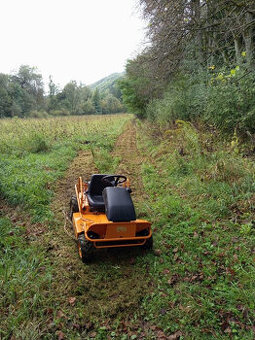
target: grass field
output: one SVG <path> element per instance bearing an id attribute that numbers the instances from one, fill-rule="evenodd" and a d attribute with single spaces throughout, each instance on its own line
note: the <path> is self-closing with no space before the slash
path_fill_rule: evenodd
<path id="1" fill-rule="evenodd" d="M 141 204 L 140 211 L 144 211 L 145 217 L 151 217 L 154 223 L 155 236 L 160 256 L 150 271 L 150 275 L 157 278 L 154 292 L 143 301 L 146 318 L 154 320 L 167 332 L 173 332 L 181 329 L 185 339 L 253 339 L 255 318 L 255 293 L 254 289 L 255 277 L 254 263 L 255 259 L 255 206 L 254 161 L 244 156 L 240 145 L 224 139 L 214 131 L 198 130 L 189 123 L 180 121 L 175 126 L 162 130 L 149 124 L 142 125 L 138 130 L 148 132 L 139 134 L 139 143 L 141 151 L 146 156 L 147 160 L 142 167 L 143 178 L 145 189 L 149 196 L 145 204 Z"/>
<path id="2" fill-rule="evenodd" d="M 52 274 L 52 264 L 47 253 L 48 249 L 47 243 L 39 241 L 36 237 L 45 231 L 45 226 L 54 222 L 54 213 L 50 206 L 56 186 L 56 182 L 64 173 L 79 150 L 86 149 L 92 150 L 95 155 L 95 161 L 103 165 L 109 161 L 109 155 L 117 137 L 121 132 L 125 123 L 131 118 L 127 115 L 115 115 L 113 116 L 97 116 L 22 120 L 24 119 L 0 120 L 0 196 L 5 200 L 1 202 L 0 231 L 1 258 L 0 267 L 0 307 L 1 315 L 0 338 L 9 339 L 13 334 L 13 339 L 19 338 L 30 339 L 40 338 L 45 331 L 48 320 L 46 316 L 47 310 L 52 309 L 56 314 L 56 309 L 51 305 L 54 293 L 51 287 L 54 278 Z M 70 183 L 71 187 L 75 183 Z"/>
<path id="3" fill-rule="evenodd" d="M 255 207 L 254 162 L 245 153 L 238 141 L 226 141 L 214 132 L 198 129 L 184 122 L 162 129 L 144 122 L 134 122 L 131 115 L 116 115 L 23 120 L 0 120 L 0 192 L 1 196 L 0 235 L 1 258 L 0 263 L 0 339 L 7 339 L 223 339 L 253 339 L 255 319 L 254 271 L 255 251 Z M 79 260 L 70 228 L 63 228 L 65 220 L 63 213 L 67 209 L 74 182 L 79 175 L 87 177 L 94 171 L 124 173 L 130 177 L 138 216 L 152 221 L 154 232 L 154 252 L 143 253 L 137 249 L 117 251 L 99 252 L 93 264 L 85 265 Z"/>
<path id="4" fill-rule="evenodd" d="M 69 163 L 75 156 L 79 149 L 92 147 L 95 153 L 103 154 L 99 161 L 104 162 L 108 152 L 110 152 L 114 144 L 115 139 L 120 133 L 123 126 L 129 117 L 122 114 L 122 116 L 102 116 L 98 117 L 92 116 L 67 118 L 65 117 L 58 118 L 22 120 L 23 119 L 5 120 L 0 120 L 0 174 L 1 180 L 0 189 L 0 193 L 11 205 L 21 205 L 30 210 L 35 220 L 50 217 L 49 203 L 53 193 L 51 184 L 67 169 Z"/>

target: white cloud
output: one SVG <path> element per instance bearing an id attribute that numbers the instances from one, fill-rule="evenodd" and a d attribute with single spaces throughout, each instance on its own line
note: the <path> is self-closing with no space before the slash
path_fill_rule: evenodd
<path id="1" fill-rule="evenodd" d="M 27 64 L 31 66 L 37 66 L 47 83 L 49 74 L 53 76 L 53 80 L 62 86 L 70 80 L 76 80 L 88 84 L 96 81 L 114 72 L 122 72 L 127 59 L 134 57 L 135 53 L 141 49 L 141 45 L 144 35 L 144 24 L 137 10 L 135 0 L 7 0 L 1 0 L 0 5 L 1 21 L 0 19 L 1 42 L 0 72 L 7 73 L 23 64 Z"/>

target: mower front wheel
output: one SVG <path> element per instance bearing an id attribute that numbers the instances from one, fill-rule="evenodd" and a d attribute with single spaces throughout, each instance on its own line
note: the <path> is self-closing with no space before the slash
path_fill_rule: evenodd
<path id="1" fill-rule="evenodd" d="M 93 254 L 94 247 L 93 243 L 87 240 L 86 239 L 83 233 L 78 236 L 78 250 L 79 256 L 84 264 L 90 261 L 92 257 L 92 252 Z"/>
<path id="2" fill-rule="evenodd" d="M 150 238 L 146 239 L 146 241 L 142 246 L 143 249 L 147 250 L 151 250 L 153 247 L 153 237 L 151 236 Z"/>
<path id="3" fill-rule="evenodd" d="M 79 212 L 79 208 L 77 198 L 75 195 L 73 195 L 70 200 L 70 211 L 69 216 L 71 221 L 72 219 L 73 212 L 74 213 Z"/>

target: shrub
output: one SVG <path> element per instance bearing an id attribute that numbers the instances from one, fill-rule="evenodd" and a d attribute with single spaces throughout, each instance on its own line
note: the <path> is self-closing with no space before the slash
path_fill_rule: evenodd
<path id="1" fill-rule="evenodd" d="M 165 92 L 163 98 L 151 101 L 147 107 L 147 114 L 148 118 L 152 120 L 156 119 L 162 123 L 172 121 L 177 119 L 188 120 L 192 120 L 202 115 L 205 109 L 206 103 L 206 91 L 205 74 L 201 73 L 197 75 L 189 75 L 181 76 L 173 81 Z"/>
<path id="2" fill-rule="evenodd" d="M 255 73 L 246 74 L 244 69 L 240 71 L 238 67 L 228 74 L 227 72 L 221 72 L 212 79 L 210 86 L 208 86 L 207 103 L 204 117 L 206 121 L 214 124 L 222 130 L 232 133 L 235 129 L 242 133 L 246 133 L 248 130 L 251 134 L 255 132 L 255 89 L 254 85 L 255 81 Z"/>
<path id="3" fill-rule="evenodd" d="M 53 116 L 66 116 L 70 115 L 70 113 L 67 109 L 63 108 L 55 110 L 52 110 L 48 113 Z"/>
<path id="4" fill-rule="evenodd" d="M 46 118 L 48 117 L 48 113 L 46 111 L 42 111 L 34 110 L 30 112 L 29 111 L 28 117 L 35 118 Z"/>
<path id="5" fill-rule="evenodd" d="M 195 121 L 199 118 L 210 124 L 214 125 L 223 131 L 227 132 L 232 134 L 235 130 L 239 133 L 246 134 L 251 134 L 255 133 L 255 75 L 254 71 L 249 73 L 244 69 L 237 68 L 230 70 L 222 70 L 216 73 L 199 72 L 196 74 L 180 76 L 171 82 L 162 99 L 154 99 L 148 104 L 146 113 L 149 120 L 156 120 L 162 124 L 179 119 L 190 121 Z"/>
<path id="6" fill-rule="evenodd" d="M 48 140 L 47 142 L 47 137 L 45 136 L 41 133 L 33 133 L 30 139 L 29 144 L 29 151 L 33 153 L 45 152 L 49 151 L 50 147 Z"/>

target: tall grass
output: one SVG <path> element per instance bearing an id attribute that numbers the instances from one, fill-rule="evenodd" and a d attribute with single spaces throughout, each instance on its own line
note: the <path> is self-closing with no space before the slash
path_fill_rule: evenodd
<path id="1" fill-rule="evenodd" d="M 200 132 L 190 123 L 180 121 L 171 128 L 160 129 L 158 125 L 145 123 L 140 124 L 139 143 L 140 149 L 147 161 L 142 166 L 143 183 L 148 196 L 147 202 L 141 202 L 140 212 L 154 223 L 155 246 L 159 257 L 151 260 L 150 275 L 156 278 L 157 283 L 153 292 L 147 295 L 143 302 L 144 316 L 148 321 L 155 319 L 165 332 L 173 333 L 180 330 L 184 338 L 193 339 L 253 339 L 253 325 L 255 321 L 254 304 L 255 298 L 253 285 L 255 281 L 254 260 L 255 230 L 254 226 L 255 214 L 255 192 L 254 177 L 255 169 L 254 162 L 243 155 L 240 151 L 234 150 L 232 145 L 200 127 Z"/>
<path id="2" fill-rule="evenodd" d="M 66 117 L 42 119 L 8 119 L 0 120 L 0 195 L 13 205 L 21 205 L 25 208 L 30 210 L 35 219 L 49 218 L 51 214 L 48 207 L 52 196 L 52 190 L 51 185 L 63 172 L 67 168 L 70 161 L 75 155 L 77 150 L 88 147 L 99 148 L 107 153 L 113 147 L 115 139 L 120 133 L 123 126 L 130 116 L 126 115 L 110 115 L 108 116 Z"/>

